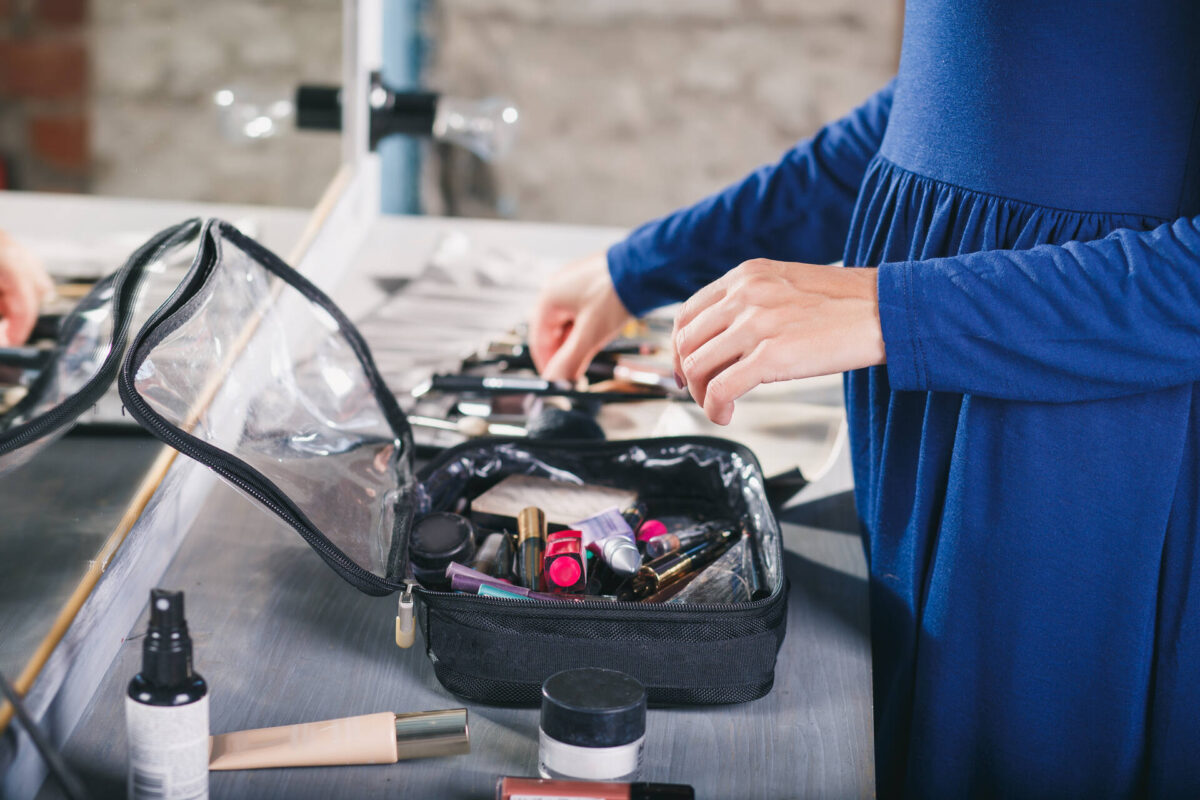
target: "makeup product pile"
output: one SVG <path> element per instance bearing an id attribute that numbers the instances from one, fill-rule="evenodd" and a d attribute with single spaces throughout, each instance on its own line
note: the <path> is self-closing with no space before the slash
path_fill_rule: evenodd
<path id="1" fill-rule="evenodd" d="M 445 448 L 471 438 L 487 435 L 527 437 L 537 439 L 603 440 L 606 436 L 595 419 L 603 404 L 635 402 L 668 398 L 691 399 L 675 387 L 666 351 L 653 342 L 657 335 L 618 340 L 599 354 L 589 369 L 588 377 L 578 384 L 550 382 L 539 377 L 523 337 L 516 331 L 488 342 L 478 352 L 418 382 L 401 395 L 417 443 L 431 449 Z"/>
<path id="2" fill-rule="evenodd" d="M 728 519 L 706 519 L 701 513 L 680 514 L 678 501 L 644 499 L 634 490 L 510 474 L 462 503 L 461 513 L 436 512 L 417 519 L 410 537 L 409 554 L 414 577 L 424 588 L 514 600 L 555 602 L 724 603 L 754 600 L 767 596 L 750 542 L 739 523 Z"/>
<path id="3" fill-rule="evenodd" d="M 547 382 L 538 376 L 523 330 L 530 299 L 558 264 L 531 255 L 480 247 L 469 236 L 455 232 L 443 237 L 436 245 L 423 272 L 410 280 L 378 279 L 385 298 L 355 321 L 371 348 L 384 380 L 406 411 L 416 444 L 427 450 L 441 450 L 484 435 L 552 439 L 604 439 L 595 418 L 601 404 L 676 397 L 690 399 L 674 385 L 670 353 L 666 346 L 671 322 L 631 323 L 620 338 L 597 355 L 584 380 L 577 384 Z"/>

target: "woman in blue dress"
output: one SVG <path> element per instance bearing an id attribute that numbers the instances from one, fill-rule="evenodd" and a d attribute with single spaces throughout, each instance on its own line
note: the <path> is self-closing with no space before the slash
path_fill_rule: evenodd
<path id="1" fill-rule="evenodd" d="M 899 75 L 864 105 L 722 193 L 639 228 L 604 255 L 566 268 L 545 288 L 531 320 L 534 354 L 548 378 L 574 377 L 628 316 L 686 299 L 673 334 L 681 377 L 714 422 L 728 422 L 736 398 L 759 383 L 844 371 L 856 487 L 870 572 L 878 791 L 882 797 L 1200 797 L 1200 92 L 1200 4 L 1190 0 L 1088 3 L 1023 0 L 908 0 Z M 853 269 L 820 266 L 840 258 Z"/>

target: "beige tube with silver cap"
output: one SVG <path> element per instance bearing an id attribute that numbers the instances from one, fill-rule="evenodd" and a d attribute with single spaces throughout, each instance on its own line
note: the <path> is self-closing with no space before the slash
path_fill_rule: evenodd
<path id="1" fill-rule="evenodd" d="M 386 712 L 326 721 L 233 732 L 210 737 L 210 770 L 235 770 L 284 767 L 395 763 L 399 760 L 469 753 L 469 736 L 466 708 L 444 710 L 407 713 Z"/>

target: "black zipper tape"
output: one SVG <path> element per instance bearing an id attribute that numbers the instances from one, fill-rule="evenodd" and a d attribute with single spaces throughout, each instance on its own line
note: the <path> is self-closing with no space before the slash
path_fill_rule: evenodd
<path id="1" fill-rule="evenodd" d="M 362 340 L 342 313 L 327 296 L 279 259 L 226 223 L 211 219 L 204 226 L 198 251 L 187 276 L 172 298 L 151 316 L 136 337 L 122 366 L 118 384 L 120 396 L 131 416 L 166 444 L 209 468 L 249 495 L 297 531 L 343 579 L 367 594 L 386 595 L 404 586 L 371 573 L 348 557 L 319 530 L 283 491 L 263 474 L 235 456 L 171 424 L 149 406 L 136 389 L 136 374 L 153 349 L 168 334 L 186 322 L 195 310 L 194 300 L 204 292 L 220 263 L 220 246 L 215 231 L 220 232 L 245 250 L 261 266 L 331 314 L 349 340 L 379 396 L 378 388 L 384 386 Z M 386 393 L 401 421 L 403 416 L 391 395 Z M 405 420 L 396 437 L 408 432 Z"/>
<path id="2" fill-rule="evenodd" d="M 126 351 L 137 296 L 148 266 L 158 260 L 165 251 L 194 237 L 200 221 L 190 220 L 161 231 L 135 252 L 113 277 L 113 326 L 109 351 L 97 372 L 75 393 L 45 413 L 0 434 L 0 457 L 68 426 L 100 400 L 116 378 Z M 63 322 L 63 331 L 70 333 L 79 327 L 78 309 L 98 292 L 107 290 L 109 283 L 106 279 L 98 283 Z M 36 381 L 26 400 L 36 403 Z M 52 364 L 43 374 L 48 378 Z M 19 404 L 13 411 L 20 414 Z"/>

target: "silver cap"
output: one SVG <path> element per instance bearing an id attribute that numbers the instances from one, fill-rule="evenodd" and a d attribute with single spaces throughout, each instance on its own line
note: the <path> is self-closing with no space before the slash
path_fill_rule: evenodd
<path id="1" fill-rule="evenodd" d="M 610 536 L 602 541 L 600 545 L 601 554 L 606 564 L 617 574 L 628 575 L 636 574 L 641 565 L 641 556 L 635 544 L 623 536 Z"/>
<path id="2" fill-rule="evenodd" d="M 470 752 L 468 722 L 468 712 L 466 708 L 394 714 L 398 756 L 399 760 L 463 754 Z"/>

